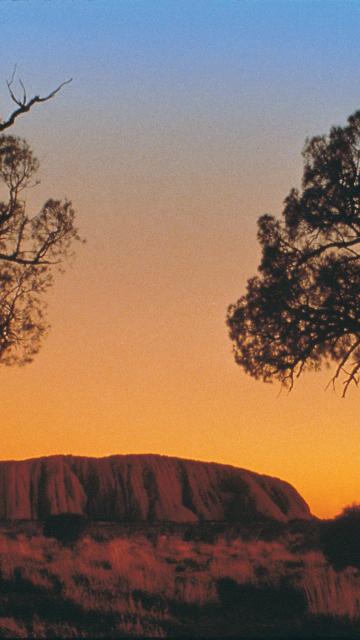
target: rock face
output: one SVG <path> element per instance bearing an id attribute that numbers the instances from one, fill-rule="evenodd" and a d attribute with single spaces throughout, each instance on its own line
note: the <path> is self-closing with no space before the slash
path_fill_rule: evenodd
<path id="1" fill-rule="evenodd" d="M 126 521 L 165 521 L 184 522 L 209 521 L 239 521 L 250 518 L 267 517 L 280 521 L 287 521 L 291 519 L 307 519 L 311 517 L 308 505 L 291 485 L 281 480 L 242 469 L 219 464 L 193 461 L 156 455 L 116 455 L 104 458 L 94 458 L 65 455 L 47 457 L 22 461 L 0 462 L 0 519 L 44 519 L 49 515 L 66 512 L 81 513 L 95 520 Z"/>

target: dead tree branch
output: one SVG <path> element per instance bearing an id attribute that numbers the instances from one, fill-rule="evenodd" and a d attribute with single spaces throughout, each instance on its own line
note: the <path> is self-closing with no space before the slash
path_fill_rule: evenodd
<path id="1" fill-rule="evenodd" d="M 14 80 L 16 72 L 16 66 L 11 77 L 7 82 L 8 91 L 11 98 L 18 108 L 14 110 L 6 120 L 0 122 L 0 132 L 1 132 L 12 126 L 17 118 L 21 115 L 30 111 L 32 107 L 36 104 L 45 102 L 53 98 L 58 93 L 59 93 L 64 86 L 72 82 L 72 78 L 69 79 L 63 82 L 47 95 L 42 97 L 37 95 L 28 100 L 26 90 L 24 84 L 19 77 L 19 83 L 22 90 L 22 97 L 17 97 L 13 89 Z"/>

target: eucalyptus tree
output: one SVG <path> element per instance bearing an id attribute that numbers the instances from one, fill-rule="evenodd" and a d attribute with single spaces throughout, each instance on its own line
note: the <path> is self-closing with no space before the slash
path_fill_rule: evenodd
<path id="1" fill-rule="evenodd" d="M 301 190 L 292 189 L 284 202 L 281 218 L 266 214 L 258 219 L 258 239 L 261 246 L 262 256 L 257 275 L 248 280 L 246 292 L 228 309 L 227 323 L 234 348 L 235 361 L 254 378 L 270 382 L 277 379 L 292 389 L 295 379 L 307 369 L 319 370 L 323 365 L 333 364 L 332 384 L 341 379 L 344 396 L 352 383 L 358 385 L 360 373 L 360 110 L 349 117 L 345 127 L 332 127 L 329 134 L 314 137 L 306 142 L 303 153 L 304 165 Z"/>
<path id="2" fill-rule="evenodd" d="M 9 134 L 7 130 L 14 125 L 20 116 L 29 112 L 32 108 L 53 98 L 70 80 L 63 83 L 44 97 L 36 95 L 28 99 L 24 85 L 20 79 L 18 93 L 14 88 L 14 74 L 7 84 L 10 97 L 15 106 L 8 117 L 0 121 L 0 364 L 9 365 L 17 364 L 22 365 L 31 361 L 40 348 L 42 339 L 48 328 L 46 316 L 46 302 L 44 295 L 53 284 L 55 271 L 63 268 L 64 261 L 71 254 L 74 241 L 80 240 L 75 221 L 75 213 L 70 201 L 48 198 L 38 211 L 29 212 L 25 196 L 26 190 L 38 183 L 36 176 L 39 164 L 26 140 Z"/>

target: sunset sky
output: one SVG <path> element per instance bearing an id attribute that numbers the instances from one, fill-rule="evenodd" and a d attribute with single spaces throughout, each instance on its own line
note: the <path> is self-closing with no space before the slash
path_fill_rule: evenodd
<path id="1" fill-rule="evenodd" d="M 5 84 L 15 64 L 29 94 L 45 94 L 68 77 L 74 79 L 57 97 L 18 120 L 11 133 L 26 137 L 40 160 L 40 185 L 27 196 L 33 211 L 50 196 L 72 199 L 86 244 L 78 247 L 77 258 L 48 297 L 52 330 L 34 362 L 25 368 L 1 368 L 1 459 L 15 459 L 60 453 L 100 456 L 117 453 L 153 452 L 226 463 L 281 477 L 294 484 L 318 516 L 330 516 L 360 498 L 360 390 L 352 387 L 347 398 L 324 388 L 332 372 L 305 375 L 290 394 L 247 377 L 235 364 L 225 324 L 226 308 L 243 293 L 247 278 L 256 273 L 259 255 L 256 237 L 256 219 L 265 212 L 280 214 L 283 200 L 292 186 L 299 186 L 302 172 L 301 152 L 307 136 L 328 132 L 332 124 L 344 125 L 349 114 L 360 108 L 360 3 L 347 1 L 119 0 L 5 2 L 1 3 L 0 116 L 5 117 L 12 111 Z"/>

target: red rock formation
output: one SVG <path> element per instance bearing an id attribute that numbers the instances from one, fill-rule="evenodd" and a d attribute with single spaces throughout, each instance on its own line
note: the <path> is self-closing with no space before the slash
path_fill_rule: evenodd
<path id="1" fill-rule="evenodd" d="M 91 519 L 125 521 L 160 521 L 195 522 L 200 520 L 223 521 L 239 521 L 243 519 L 265 516 L 281 521 L 311 518 L 308 505 L 291 485 L 281 480 L 242 469 L 219 464 L 193 461 L 156 455 L 116 455 L 104 458 L 94 458 L 61 455 L 28 460 L 0 462 L 0 519 L 43 519 L 49 515 L 66 512 L 83 513 Z"/>

